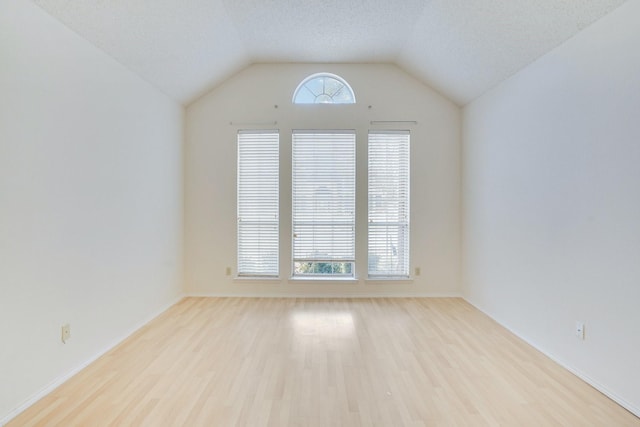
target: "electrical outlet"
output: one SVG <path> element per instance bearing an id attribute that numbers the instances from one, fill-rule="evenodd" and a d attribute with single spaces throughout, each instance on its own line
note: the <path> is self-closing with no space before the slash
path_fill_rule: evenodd
<path id="1" fill-rule="evenodd" d="M 226 267 L 225 272 L 226 275 L 229 276 L 231 275 L 231 267 Z"/>
<path id="2" fill-rule="evenodd" d="M 575 331 L 576 337 L 582 340 L 586 339 L 585 338 L 585 332 L 584 327 L 585 325 L 583 321 L 576 321 L 575 327 Z"/>
<path id="3" fill-rule="evenodd" d="M 61 327 L 61 334 L 62 342 L 65 343 L 71 338 L 70 325 L 68 324 L 66 324 Z"/>
<path id="4" fill-rule="evenodd" d="M 415 276 L 420 276 L 421 272 L 421 268 L 420 267 L 416 267 L 415 270 Z"/>

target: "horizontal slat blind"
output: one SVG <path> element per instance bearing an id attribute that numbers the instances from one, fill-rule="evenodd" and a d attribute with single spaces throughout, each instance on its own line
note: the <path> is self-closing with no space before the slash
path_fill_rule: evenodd
<path id="1" fill-rule="evenodd" d="M 279 267 L 279 133 L 275 131 L 239 131 L 238 137 L 237 213 L 238 217 L 237 237 L 238 241 L 238 276 L 278 276 Z"/>
<path id="2" fill-rule="evenodd" d="M 292 138 L 293 149 L 292 192 L 293 218 L 293 263 L 306 261 L 313 262 L 353 262 L 355 256 L 355 131 L 294 131 Z M 353 274 L 350 269 L 347 274 Z"/>
<path id="3" fill-rule="evenodd" d="M 409 171 L 410 135 L 408 131 L 371 131 L 368 140 L 368 271 L 370 277 L 409 277 L 409 207 L 410 175 Z"/>

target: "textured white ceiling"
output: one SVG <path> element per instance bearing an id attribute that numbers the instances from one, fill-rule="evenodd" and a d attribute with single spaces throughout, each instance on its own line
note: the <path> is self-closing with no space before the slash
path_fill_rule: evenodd
<path id="1" fill-rule="evenodd" d="M 252 60 L 258 62 L 393 62 L 402 49 L 426 3 L 424 0 L 405 0 L 399 1 L 381 0 L 224 0 L 225 6 Z"/>
<path id="2" fill-rule="evenodd" d="M 427 82 L 459 104 L 464 105 L 541 56 L 559 45 L 587 26 L 622 4 L 627 0 L 431 0 L 424 11 L 396 62 L 406 70 Z"/>
<path id="3" fill-rule="evenodd" d="M 38 5 L 82 36 L 175 99 L 185 104 L 250 63 L 262 62 L 394 62 L 461 105 L 470 101 L 626 1 L 622 0 L 32 0 Z"/>
<path id="4" fill-rule="evenodd" d="M 38 5 L 89 41 L 176 100 L 185 104 L 234 73 L 250 64 L 250 58 L 221 0 L 32 0 Z"/>

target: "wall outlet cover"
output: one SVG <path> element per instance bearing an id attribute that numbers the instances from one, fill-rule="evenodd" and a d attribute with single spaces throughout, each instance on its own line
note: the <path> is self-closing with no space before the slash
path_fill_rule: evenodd
<path id="1" fill-rule="evenodd" d="M 584 335 L 584 322 L 582 321 L 576 321 L 575 332 L 576 336 L 580 339 L 584 340 L 585 336 Z"/>
<path id="2" fill-rule="evenodd" d="M 62 342 L 65 343 L 71 338 L 70 327 L 70 325 L 68 324 L 64 324 L 61 329 L 62 335 Z"/>

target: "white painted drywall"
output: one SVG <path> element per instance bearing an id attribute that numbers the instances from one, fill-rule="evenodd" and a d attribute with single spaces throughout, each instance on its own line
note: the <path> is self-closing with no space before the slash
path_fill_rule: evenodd
<path id="1" fill-rule="evenodd" d="M 640 415 L 640 48 L 640 1 L 630 1 L 466 107 L 464 111 L 463 182 L 464 241 L 464 294 L 469 301 L 549 355 Z M 586 340 L 580 341 L 574 334 L 575 320 L 585 321 Z"/>
<path id="2" fill-rule="evenodd" d="M 86 363 L 176 300 L 182 292 L 182 108 L 28 1 L 1 1 L 0 10 L 0 424 L 31 399 Z M 63 323 L 71 323 L 71 341 L 63 345 L 60 328 Z"/>
<path id="3" fill-rule="evenodd" d="M 454 104 L 392 65 L 262 64 L 249 67 L 188 107 L 186 117 L 185 264 L 186 290 L 192 294 L 217 295 L 427 295 L 458 294 L 460 263 L 460 149 L 461 110 Z M 355 283 L 293 283 L 288 280 L 291 272 L 291 182 L 291 129 L 355 129 L 357 138 L 357 190 L 356 269 L 359 280 Z M 421 274 L 411 283 L 366 283 L 366 179 L 367 133 L 369 129 L 407 128 L 407 125 L 383 126 L 370 125 L 370 120 L 416 120 L 418 124 L 411 127 L 411 252 L 411 267 L 421 267 Z M 234 281 L 236 266 L 236 135 L 239 128 L 275 128 L 280 129 L 281 159 L 281 280 L 268 282 Z M 292 105 L 291 99 L 295 88 L 306 76 L 317 72 L 332 72 L 346 79 L 355 91 L 357 105 Z M 233 276 L 225 276 L 226 266 L 232 267 Z M 265 123 L 250 126 L 242 123 Z M 267 125 L 276 120 L 278 125 Z"/>

